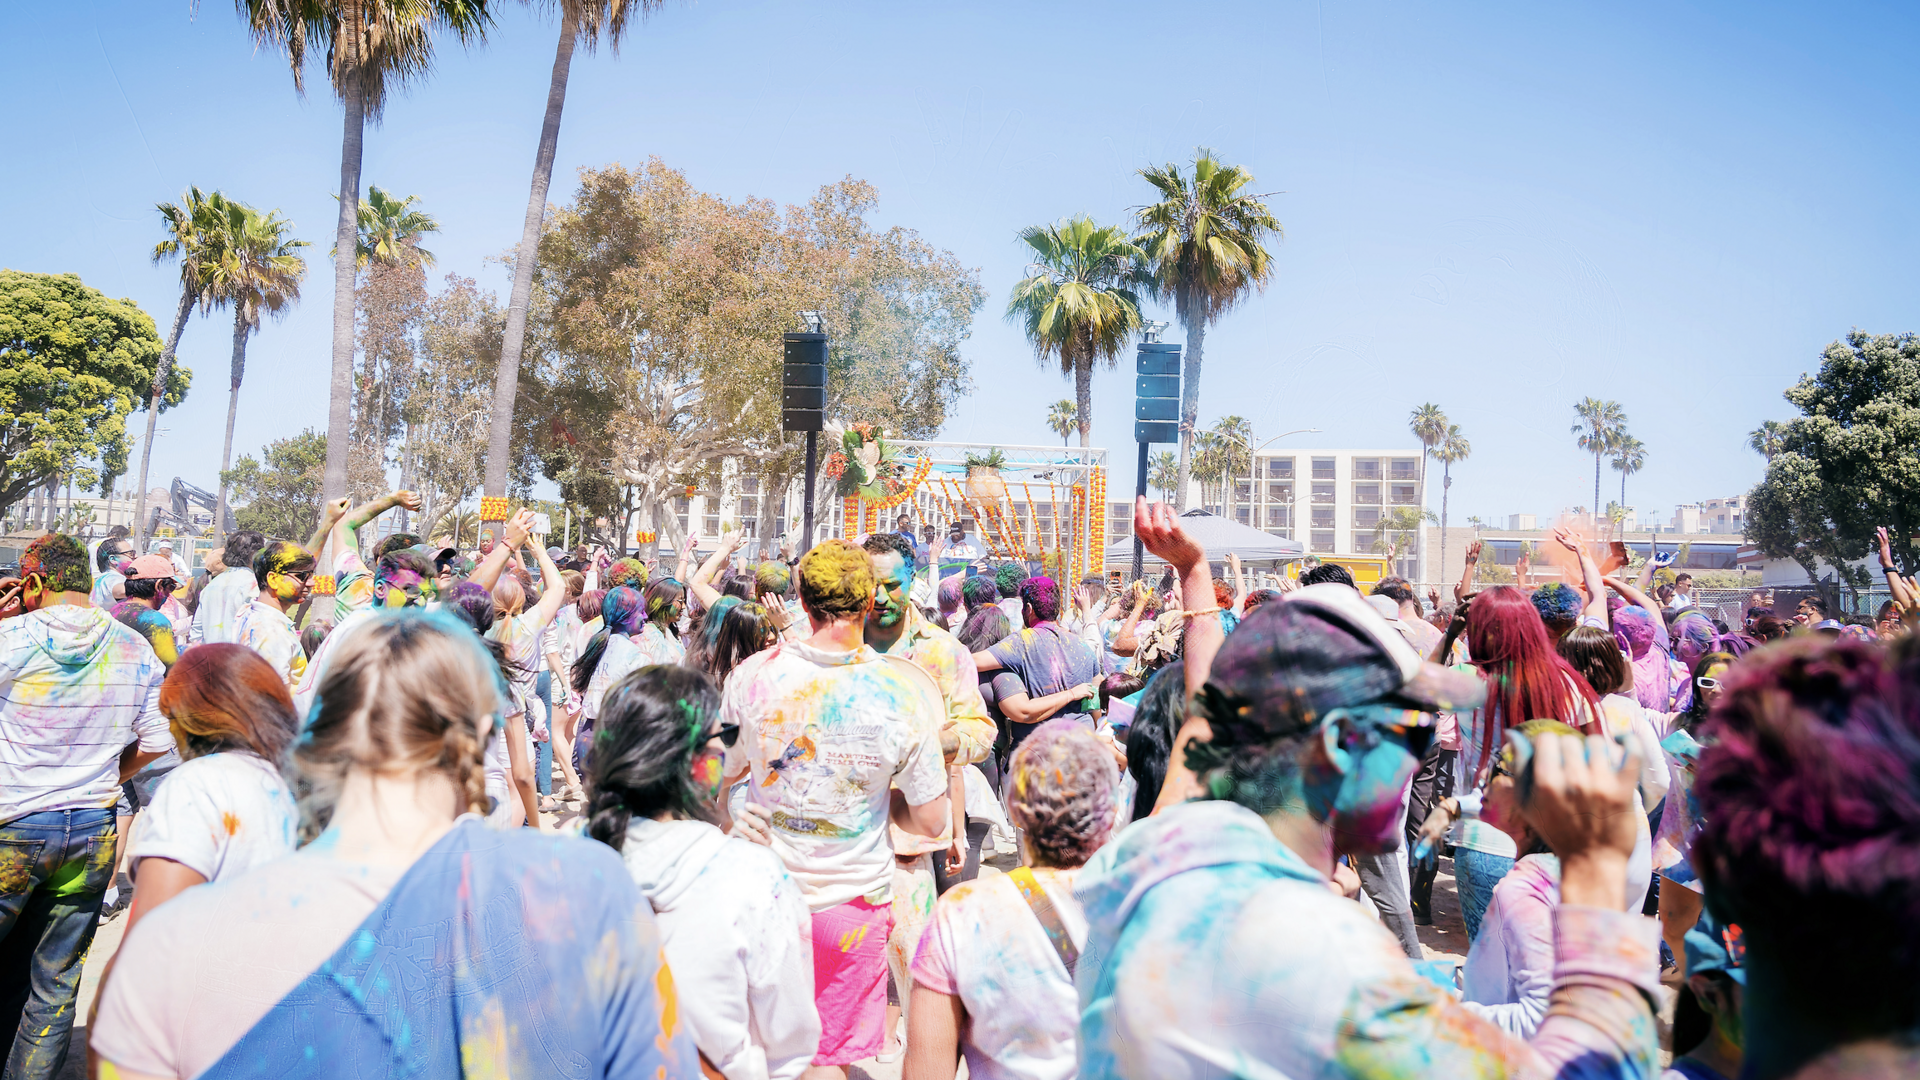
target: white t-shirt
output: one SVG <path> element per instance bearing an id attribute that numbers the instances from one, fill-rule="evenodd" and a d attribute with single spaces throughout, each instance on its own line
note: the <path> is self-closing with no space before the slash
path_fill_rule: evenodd
<path id="1" fill-rule="evenodd" d="M 980 1080 L 1071 1080 L 1076 1074 L 1080 1009 L 1074 984 L 1040 922 L 1009 876 L 996 875 L 957 885 L 939 899 L 911 967 L 914 983 L 961 999 L 969 1018 L 960 1040 L 970 1077 Z M 1037 868 L 1032 871 L 1076 948 L 1084 945 L 1088 923 L 1071 889 L 1075 871 Z"/>
<path id="2" fill-rule="evenodd" d="M 290 790 L 278 770 L 249 750 L 230 750 L 192 759 L 175 768 L 157 787 L 138 824 L 129 856 L 137 877 L 139 859 L 155 857 L 173 860 L 215 882 L 294 852 L 298 812 Z"/>
<path id="3" fill-rule="evenodd" d="M 595 719 L 599 717 L 604 696 L 611 687 L 631 672 L 650 663 L 646 655 L 630 637 L 620 634 L 611 634 L 583 695 L 583 712 L 588 719 Z"/>
<path id="4" fill-rule="evenodd" d="M 191 644 L 237 642 L 236 621 L 241 611 L 259 596 L 260 588 L 249 568 L 228 568 L 209 581 L 201 593 L 194 617 L 190 639 Z"/>
<path id="5" fill-rule="evenodd" d="M 801 888 L 810 910 L 817 912 L 860 898 L 876 904 L 890 901 L 894 859 L 889 829 L 890 787 L 898 786 L 909 805 L 924 805 L 946 793 L 946 773 L 938 739 L 946 710 L 930 675 L 906 659 L 884 656 L 865 644 L 853 652 L 824 652 L 801 642 L 787 641 L 744 660 L 726 683 L 721 708 L 722 723 L 740 725 L 739 740 L 727 751 L 726 773 L 751 772 L 746 799 L 770 811 L 772 846 Z"/>
<path id="6" fill-rule="evenodd" d="M 282 676 L 291 688 L 298 685 L 306 667 L 306 656 L 300 643 L 298 631 L 289 617 L 272 604 L 257 598 L 239 611 L 234 621 L 230 640 L 258 651 Z"/>

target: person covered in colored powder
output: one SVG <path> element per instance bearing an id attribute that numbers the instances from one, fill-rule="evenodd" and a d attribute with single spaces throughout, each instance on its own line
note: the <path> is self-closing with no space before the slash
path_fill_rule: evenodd
<path id="1" fill-rule="evenodd" d="M 1224 640 L 1211 616 L 1197 616 L 1188 630 L 1185 657 L 1191 710 L 1179 736 L 1157 814 L 1125 830 L 1090 860 L 1074 884 L 1089 925 L 1076 976 L 1082 1006 L 1079 1075 L 1104 1077 L 1355 1076 L 1496 1077 L 1538 1075 L 1650 1077 L 1657 1071 L 1654 1015 L 1659 960 L 1653 923 L 1622 911 L 1637 762 L 1605 741 L 1546 736 L 1532 746 L 1523 808 L 1561 860 L 1561 906 L 1556 913 L 1556 963 L 1549 1015 L 1530 1042 L 1505 1034 L 1421 976 L 1387 930 L 1328 888 L 1334 851 L 1384 850 L 1398 842 L 1400 794 L 1427 733 L 1421 713 L 1471 708 L 1485 691 L 1479 680 L 1424 662 L 1352 589 L 1321 584 L 1261 607 Z M 1165 506 L 1136 504 L 1135 530 L 1152 551 L 1182 573 L 1188 595 L 1205 595 L 1205 556 Z"/>
<path id="2" fill-rule="evenodd" d="M 233 618 L 232 641 L 257 651 L 291 687 L 298 685 L 308 663 L 290 612 L 309 597 L 318 562 L 312 553 L 288 541 L 274 541 L 262 547 L 256 555 L 248 579 L 260 581 L 259 594 Z"/>
<path id="3" fill-rule="evenodd" d="M 77 539 L 57 532 L 32 541 L 20 559 L 20 578 L 0 581 L 0 595 L 18 595 L 26 611 L 0 622 L 0 849 L 7 857 L 0 879 L 0 1055 L 6 1076 L 54 1078 L 66 1058 L 83 966 L 116 865 L 115 807 L 122 783 L 175 747 L 157 702 L 166 668 L 145 639 L 93 604 L 87 552 Z"/>
<path id="4" fill-rule="evenodd" d="M 1019 586 L 1020 617 L 1009 621 L 1024 627 L 991 648 L 973 655 L 973 662 L 982 674 L 1006 669 L 1019 677 L 1025 692 L 999 697 L 998 706 L 1010 721 L 1013 747 L 1017 747 L 1038 725 L 1056 716 L 1071 719 L 1091 729 L 1094 722 L 1086 703 L 1097 695 L 1101 674 L 1101 657 L 1086 641 L 1072 634 L 1058 622 L 1063 597 L 1056 583 L 1049 577 L 1024 577 Z"/>
<path id="5" fill-rule="evenodd" d="M 585 838 L 529 830 L 495 831 L 467 815 L 484 811 L 482 748 L 505 690 L 482 640 L 451 614 L 394 611 L 375 614 L 338 647 L 322 678 L 315 712 L 292 754 L 307 845 L 291 856 L 183 893 L 152 911 L 128 934 L 102 992 L 91 1048 L 122 1077 L 336 1076 L 351 1067 L 376 1075 L 592 1076 L 693 1080 L 702 1074 L 660 955 L 660 933 L 646 901 L 616 854 Z M 563 903 L 565 916 L 535 921 L 528 913 Z"/>
<path id="6" fill-rule="evenodd" d="M 846 541 L 828 540 L 814 547 L 799 563 L 801 595 L 814 633 L 803 641 L 787 640 L 743 660 L 723 690 L 721 726 L 738 726 L 740 737 L 726 755 L 726 788 L 747 777 L 746 804 L 768 820 L 771 846 L 800 887 L 811 914 L 816 1002 L 823 1031 L 810 1076 L 845 1077 L 845 1066 L 875 1055 L 882 1049 L 887 970 L 884 946 L 890 929 L 894 855 L 890 821 L 912 834 L 939 838 L 951 827 L 947 777 L 938 736 L 946 713 L 935 681 L 911 661 L 881 654 L 862 640 L 876 588 L 869 553 Z M 796 763 L 804 755 L 812 770 L 830 770 L 832 780 L 810 772 L 804 785 L 788 782 L 774 762 Z M 790 747 L 805 737 L 810 743 L 799 756 L 789 756 Z"/>
<path id="7" fill-rule="evenodd" d="M 191 644 L 234 642 L 236 638 L 238 616 L 266 587 L 265 582 L 257 579 L 253 568 L 256 557 L 266 545 L 266 536 L 254 530 L 238 530 L 228 535 L 217 557 L 223 568 L 203 586 L 194 615 L 189 640 Z"/>

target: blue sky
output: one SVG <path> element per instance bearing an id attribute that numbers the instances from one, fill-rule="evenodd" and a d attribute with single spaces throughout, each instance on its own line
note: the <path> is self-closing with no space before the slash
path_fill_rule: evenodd
<path id="1" fill-rule="evenodd" d="M 1407 411 L 1437 401 L 1474 443 L 1473 458 L 1456 468 L 1451 520 L 1553 510 L 1591 501 L 1592 460 L 1572 446 L 1572 402 L 1588 394 L 1619 399 L 1651 457 L 1627 499 L 1664 520 L 1675 503 L 1745 491 L 1762 471 L 1743 438 L 1761 419 L 1791 414 L 1780 393 L 1848 329 L 1917 330 L 1914 13 L 1897 5 L 1398 3 L 818 4 L 669 0 L 619 51 L 576 59 L 556 171 L 555 201 L 569 198 L 579 167 L 658 156 L 708 191 L 794 202 L 845 174 L 877 185 L 880 224 L 909 226 L 979 270 L 990 298 L 967 345 L 978 389 L 950 418 L 947 436 L 1011 443 L 1047 442 L 1043 403 L 1071 393 L 1056 371 L 1041 370 L 1001 312 L 1022 267 L 1018 229 L 1078 212 L 1118 221 L 1149 192 L 1133 170 L 1208 146 L 1253 170 L 1284 226 L 1271 287 L 1217 324 L 1207 338 L 1201 417 L 1248 415 L 1259 438 L 1306 426 L 1316 446 L 1405 446 Z M 0 91 L 9 102 L 0 192 L 15 210 L 0 221 L 0 266 L 70 273 L 165 320 L 177 296 L 173 271 L 147 261 L 159 229 L 152 205 L 195 183 L 289 215 L 318 252 L 303 305 L 254 341 L 235 445 L 242 450 L 324 420 L 332 275 L 326 262 L 339 160 L 340 109 L 318 75 L 299 99 L 281 57 L 254 51 L 231 4 L 78 2 L 0 8 Z M 493 39 L 472 53 L 446 46 L 431 82 L 394 101 L 367 141 L 364 182 L 420 198 L 441 223 L 439 266 L 506 288 L 496 257 L 516 242 L 553 49 L 554 19 L 502 3 Z M 188 404 L 163 417 L 152 475 L 213 483 L 225 410 L 229 325 L 218 316 L 189 326 L 180 353 L 197 378 Z M 1115 491 L 1131 482 L 1131 373 L 1097 376 L 1095 442 L 1114 449 Z"/>

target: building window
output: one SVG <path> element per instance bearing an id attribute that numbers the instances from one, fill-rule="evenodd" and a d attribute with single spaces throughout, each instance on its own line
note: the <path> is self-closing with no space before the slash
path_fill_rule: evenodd
<path id="1" fill-rule="evenodd" d="M 1380 459 L 1366 458 L 1355 458 L 1352 463 L 1354 480 L 1382 480 L 1382 464 Z"/>
<path id="2" fill-rule="evenodd" d="M 1375 481 L 1374 483 L 1357 483 L 1353 485 L 1353 501 L 1358 504 L 1364 504 L 1378 506 L 1381 502 L 1381 485 Z"/>
<path id="3" fill-rule="evenodd" d="M 1290 503 L 1293 498 L 1293 484 L 1289 482 L 1270 482 L 1267 486 L 1267 497 L 1269 501 Z"/>
<path id="4" fill-rule="evenodd" d="M 1411 483 L 1391 483 L 1389 487 L 1389 502 L 1393 505 L 1412 505 L 1417 502 L 1416 485 Z"/>
<path id="5" fill-rule="evenodd" d="M 743 522 L 755 520 L 758 516 L 759 500 L 756 496 L 741 496 L 738 501 L 738 512 Z"/>
<path id="6" fill-rule="evenodd" d="M 1269 530 L 1276 529 L 1287 529 L 1291 527 L 1291 508 L 1287 506 L 1268 506 L 1266 517 L 1266 526 Z"/>
<path id="7" fill-rule="evenodd" d="M 1274 479 L 1292 479 L 1294 475 L 1294 459 L 1290 457 L 1267 459 L 1267 477 Z"/>
<path id="8" fill-rule="evenodd" d="M 689 531 L 689 510 L 690 500 L 685 497 L 677 497 L 672 500 L 680 531 L 683 535 Z"/>
<path id="9" fill-rule="evenodd" d="M 1332 504 L 1335 500 L 1335 491 L 1333 482 L 1314 482 L 1311 487 L 1311 502 L 1316 503 L 1325 503 Z"/>
<path id="10" fill-rule="evenodd" d="M 716 514 L 708 514 L 703 517 L 703 535 L 717 537 L 720 533 L 720 517 Z"/>
<path id="11" fill-rule="evenodd" d="M 1251 508 L 1243 505 L 1236 507 L 1236 515 L 1237 521 L 1241 524 L 1246 525 L 1250 524 L 1250 520 Z"/>
<path id="12" fill-rule="evenodd" d="M 1418 479 L 1418 458 L 1396 458 L 1391 460 L 1390 467 L 1390 478 L 1396 480 L 1409 480 Z"/>
<path id="13" fill-rule="evenodd" d="M 1386 539 L 1371 530 L 1364 531 L 1357 529 L 1351 535 L 1351 551 L 1358 553 L 1374 553 L 1377 544 Z M 1384 553 L 1384 545 L 1382 545 L 1379 552 Z"/>
<path id="14" fill-rule="evenodd" d="M 1336 478 L 1335 458 L 1312 458 L 1312 478 L 1316 480 L 1332 480 Z"/>
<path id="15" fill-rule="evenodd" d="M 1382 518 L 1382 509 L 1377 506 L 1362 505 L 1354 507 L 1354 527 L 1372 529 L 1378 526 Z"/>
<path id="16" fill-rule="evenodd" d="M 1330 506 L 1313 506 L 1311 512 L 1311 518 L 1312 526 L 1317 529 L 1323 528 L 1330 529 L 1334 526 L 1334 508 Z"/>
<path id="17" fill-rule="evenodd" d="M 757 494 L 759 489 L 759 477 L 745 477 L 740 479 L 740 492 L 747 494 Z"/>
<path id="18" fill-rule="evenodd" d="M 1310 551 L 1317 553 L 1333 553 L 1335 549 L 1335 533 L 1330 530 L 1315 530 L 1310 533 Z"/>
<path id="19" fill-rule="evenodd" d="M 1250 501 L 1253 497 L 1253 486 L 1251 481 L 1236 481 L 1235 490 L 1235 498 L 1239 501 Z"/>

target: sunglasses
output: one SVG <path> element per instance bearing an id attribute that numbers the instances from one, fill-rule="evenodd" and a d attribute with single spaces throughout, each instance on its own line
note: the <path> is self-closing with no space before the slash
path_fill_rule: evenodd
<path id="1" fill-rule="evenodd" d="M 1702 676 L 1696 680 L 1696 686 L 1701 689 L 1706 690 L 1715 690 L 1721 688 L 1721 681 L 1712 677 Z"/>
<path id="2" fill-rule="evenodd" d="M 718 727 L 710 734 L 710 738 L 717 738 L 725 748 L 731 748 L 736 744 L 739 733 L 739 724 L 725 724 Z"/>

